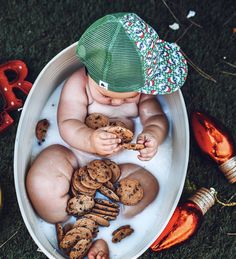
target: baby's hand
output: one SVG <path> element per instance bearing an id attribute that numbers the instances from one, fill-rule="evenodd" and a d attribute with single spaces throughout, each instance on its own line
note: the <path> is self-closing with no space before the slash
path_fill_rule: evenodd
<path id="1" fill-rule="evenodd" d="M 93 132 L 90 138 L 92 148 L 94 149 L 95 153 L 97 153 L 99 155 L 109 155 L 118 152 L 121 148 L 121 146 L 117 144 L 121 143 L 121 139 L 117 138 L 117 137 L 115 134 L 106 132 L 106 127 L 104 127 L 93 131 Z"/>
<path id="2" fill-rule="evenodd" d="M 140 144 L 144 144 L 145 148 L 139 151 L 140 153 L 138 156 L 139 160 L 146 161 L 150 160 L 157 152 L 158 147 L 158 143 L 156 139 L 152 134 L 148 133 L 142 133 L 138 136 L 137 141 L 137 143 Z"/>

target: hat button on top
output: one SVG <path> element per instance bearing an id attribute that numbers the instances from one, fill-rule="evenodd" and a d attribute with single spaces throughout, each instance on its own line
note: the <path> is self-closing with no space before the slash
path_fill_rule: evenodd
<path id="1" fill-rule="evenodd" d="M 78 46 L 78 50 L 80 54 L 80 56 L 81 58 L 85 58 L 86 54 L 86 47 L 85 49 L 84 45 L 80 45 Z"/>

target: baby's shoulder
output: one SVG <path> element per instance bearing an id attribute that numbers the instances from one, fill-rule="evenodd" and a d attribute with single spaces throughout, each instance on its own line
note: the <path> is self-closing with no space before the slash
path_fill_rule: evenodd
<path id="1" fill-rule="evenodd" d="M 85 89 L 88 79 L 86 72 L 84 67 L 81 67 L 72 74 L 68 79 L 65 84 L 65 88 L 73 89 L 74 88 L 78 89 L 78 85 L 82 91 L 83 88 L 84 89 Z"/>

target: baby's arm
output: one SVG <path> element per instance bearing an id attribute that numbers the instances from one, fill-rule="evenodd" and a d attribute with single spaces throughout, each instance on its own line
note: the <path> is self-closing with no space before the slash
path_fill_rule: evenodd
<path id="1" fill-rule="evenodd" d="M 140 99 L 139 106 L 139 114 L 141 122 L 143 126 L 143 132 L 138 136 L 137 143 L 141 143 L 145 145 L 144 149 L 140 151 L 140 155 L 137 157 L 141 160 L 149 160 L 156 154 L 158 147 L 164 140 L 167 134 L 168 130 L 168 121 L 162 109 L 160 104 L 154 95 L 146 95 L 142 94 Z"/>
<path id="2" fill-rule="evenodd" d="M 87 106 L 88 102 L 87 97 L 85 90 L 87 78 L 85 72 L 82 67 L 81 69 L 72 74 L 72 76 L 68 79 L 63 88 L 60 99 L 58 110 L 58 125 L 61 137 L 66 142 L 71 146 L 77 149 L 81 149 L 82 146 L 84 151 L 91 152 L 93 151 L 90 141 L 88 141 L 88 137 L 92 134 L 92 129 L 90 129 L 83 123 L 87 114 Z"/>
<path id="3" fill-rule="evenodd" d="M 87 78 L 84 67 L 72 74 L 72 76 L 68 79 L 63 88 L 60 99 L 58 110 L 58 125 L 60 134 L 64 141 L 74 148 L 85 151 L 91 153 L 97 153 L 101 155 L 105 155 L 110 154 L 116 151 L 117 145 L 119 141 L 114 134 L 105 132 L 103 128 L 96 130 L 87 127 L 84 123 L 87 113 L 88 99 L 86 91 Z"/>

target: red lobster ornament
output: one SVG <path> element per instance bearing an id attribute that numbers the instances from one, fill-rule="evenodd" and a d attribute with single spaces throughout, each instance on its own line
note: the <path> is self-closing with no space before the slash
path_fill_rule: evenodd
<path id="1" fill-rule="evenodd" d="M 3 110 L 0 111 L 0 133 L 4 131 L 13 124 L 14 120 L 9 114 L 10 111 L 17 110 L 23 106 L 23 101 L 17 97 L 13 90 L 14 89 L 18 89 L 27 95 L 32 87 L 32 83 L 24 80 L 28 74 L 28 70 L 26 65 L 23 61 L 19 60 L 13 60 L 1 65 L 0 66 L 0 92 L 3 98 L 4 105 L 3 106 Z M 7 76 L 7 73 L 14 73 L 15 75 L 14 79 L 10 82 Z"/>

